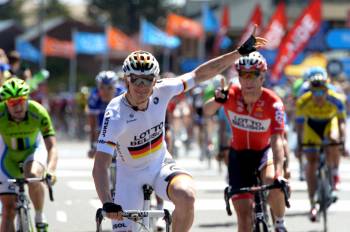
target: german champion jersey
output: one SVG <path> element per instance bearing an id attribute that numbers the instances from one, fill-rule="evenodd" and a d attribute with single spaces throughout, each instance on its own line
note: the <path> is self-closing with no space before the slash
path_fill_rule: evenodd
<path id="1" fill-rule="evenodd" d="M 248 149 L 253 150 L 261 150 L 269 146 L 271 135 L 278 133 L 284 133 L 284 107 L 280 98 L 271 90 L 263 88 L 261 96 L 255 103 L 253 107 L 252 112 L 248 112 L 244 103 L 242 93 L 240 87 L 236 85 L 232 85 L 229 91 L 228 101 L 223 104 L 226 115 L 230 123 L 233 136 L 231 143 L 231 147 L 236 150 L 244 150 Z"/>
<path id="2" fill-rule="evenodd" d="M 153 93 L 149 98 L 148 108 L 144 111 L 134 111 L 123 94 L 113 99 L 107 106 L 101 130 L 97 144 L 97 151 L 101 151 L 108 154 L 113 155 L 116 149 L 118 161 L 130 167 L 137 168 L 141 168 L 146 166 L 153 160 L 165 155 L 167 151 L 164 136 L 165 115 L 168 103 L 172 97 L 181 93 L 184 91 L 184 82 L 177 78 L 169 78 L 157 81 L 153 89 Z"/>

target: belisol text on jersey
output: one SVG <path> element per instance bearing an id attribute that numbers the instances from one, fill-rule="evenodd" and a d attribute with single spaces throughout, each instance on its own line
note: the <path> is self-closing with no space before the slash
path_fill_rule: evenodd
<path id="1" fill-rule="evenodd" d="M 262 120 L 255 119 L 251 117 L 242 115 L 234 114 L 232 114 L 231 117 L 231 121 L 234 127 L 245 130 L 252 131 L 260 132 L 267 131 L 270 125 L 271 120 L 270 119 Z"/>
<path id="2" fill-rule="evenodd" d="M 163 122 L 161 122 L 161 123 L 143 132 L 138 135 L 134 136 L 133 142 L 132 140 L 129 145 L 133 146 L 140 145 L 146 143 L 162 134 L 163 130 Z"/>

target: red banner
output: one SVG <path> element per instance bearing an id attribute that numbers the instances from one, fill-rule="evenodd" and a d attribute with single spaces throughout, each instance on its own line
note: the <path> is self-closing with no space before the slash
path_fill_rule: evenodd
<path id="1" fill-rule="evenodd" d="M 47 56 L 61 57 L 64 58 L 72 58 L 75 54 L 74 46 L 73 42 L 60 40 L 47 36 L 44 37 L 43 48 L 43 54 Z"/>
<path id="2" fill-rule="evenodd" d="M 285 34 L 287 27 L 287 21 L 285 7 L 285 3 L 284 1 L 280 1 L 268 25 L 263 33 L 261 37 L 265 38 L 269 41 L 268 42 L 264 48 L 265 49 L 273 50 L 278 48 Z"/>
<path id="3" fill-rule="evenodd" d="M 260 27 L 256 28 L 259 29 L 262 25 L 262 11 L 260 5 L 258 3 L 253 11 L 251 16 L 246 26 L 238 44 L 239 45 L 243 44 L 249 37 L 253 31 L 254 25 L 256 24 Z M 257 29 L 257 33 L 258 35 L 258 31 Z"/>
<path id="4" fill-rule="evenodd" d="M 134 40 L 118 29 L 113 27 L 108 27 L 107 31 L 107 35 L 108 45 L 112 50 L 123 51 L 130 51 L 139 50 L 140 48 L 139 44 L 136 42 Z"/>
<path id="5" fill-rule="evenodd" d="M 271 72 L 271 81 L 277 81 L 280 77 L 286 65 L 290 64 L 298 54 L 305 46 L 309 40 L 311 36 L 317 32 L 320 27 L 321 23 L 321 0 L 313 0 L 310 5 L 306 8 L 302 14 L 296 21 L 294 25 L 288 33 L 284 38 L 282 42 L 274 65 Z"/>
<path id="6" fill-rule="evenodd" d="M 204 34 L 203 28 L 201 24 L 191 19 L 171 13 L 170 13 L 167 18 L 166 31 L 168 34 L 182 36 L 188 38 L 201 38 Z"/>

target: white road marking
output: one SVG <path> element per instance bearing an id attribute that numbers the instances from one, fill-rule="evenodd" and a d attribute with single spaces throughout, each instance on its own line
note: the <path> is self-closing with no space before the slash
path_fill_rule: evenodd
<path id="1" fill-rule="evenodd" d="M 67 221 L 67 214 L 63 211 L 60 210 L 56 211 L 56 220 L 60 222 L 66 223 Z"/>

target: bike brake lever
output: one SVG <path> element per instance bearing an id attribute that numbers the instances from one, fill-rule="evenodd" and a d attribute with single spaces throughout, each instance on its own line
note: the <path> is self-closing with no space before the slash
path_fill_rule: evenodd
<path id="1" fill-rule="evenodd" d="M 287 208 L 290 208 L 290 203 L 288 199 L 289 199 L 289 196 L 287 188 L 286 190 L 287 186 L 285 184 L 282 189 L 282 190 L 284 194 L 285 204 Z"/>
<path id="2" fill-rule="evenodd" d="M 232 210 L 231 212 L 229 201 L 229 196 L 228 198 L 229 194 L 229 187 L 226 187 L 224 191 L 224 196 L 226 207 L 227 214 L 230 216 L 232 215 Z"/>
<path id="3" fill-rule="evenodd" d="M 47 177 L 45 179 L 46 184 L 48 188 L 50 201 L 54 201 L 53 192 L 52 187 L 51 178 Z"/>

